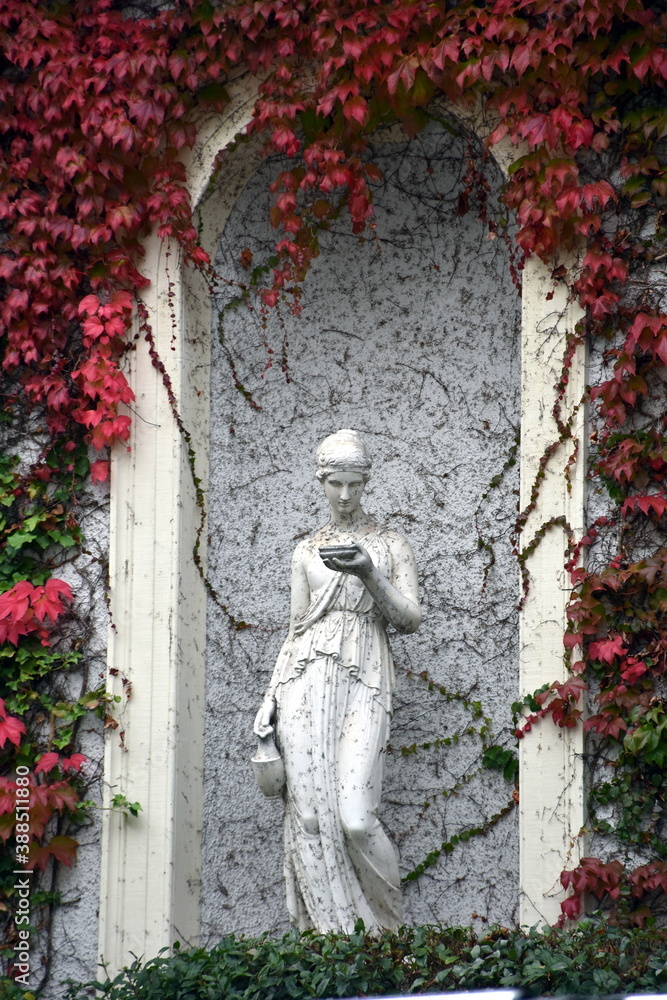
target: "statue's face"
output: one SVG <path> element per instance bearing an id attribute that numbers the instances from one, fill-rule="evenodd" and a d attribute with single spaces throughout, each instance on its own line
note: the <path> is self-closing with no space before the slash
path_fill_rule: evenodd
<path id="1" fill-rule="evenodd" d="M 357 472 L 337 471 L 329 474 L 323 482 L 324 491 L 330 505 L 334 511 L 340 514 L 350 514 L 358 509 L 365 486 L 364 478 Z"/>

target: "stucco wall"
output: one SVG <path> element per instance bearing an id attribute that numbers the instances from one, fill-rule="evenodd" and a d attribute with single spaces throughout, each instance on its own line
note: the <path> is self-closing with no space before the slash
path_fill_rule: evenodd
<path id="1" fill-rule="evenodd" d="M 451 835 L 481 823 L 509 802 L 512 789 L 497 772 L 480 772 L 481 739 L 467 730 L 481 725 L 459 698 L 479 702 L 496 736 L 502 739 L 518 689 L 516 625 L 518 574 L 508 541 L 517 501 L 514 469 L 482 499 L 508 456 L 519 424 L 518 298 L 511 282 L 505 248 L 474 215 L 455 212 L 466 143 L 434 125 L 413 144 L 380 144 L 374 154 L 386 177 L 376 201 L 378 242 L 358 240 L 342 218 L 322 241 L 322 252 L 306 282 L 302 316 L 270 315 L 266 335 L 275 362 L 269 370 L 259 314 L 244 307 L 221 311 L 236 292 L 222 283 L 214 305 L 213 328 L 223 331 L 224 347 L 214 338 L 211 374 L 212 421 L 209 505 L 209 575 L 232 616 L 256 627 L 236 631 L 215 601 L 209 601 L 202 927 L 205 942 L 229 932 L 281 931 L 287 928 L 282 879 L 282 804 L 264 799 L 254 786 L 249 761 L 254 749 L 252 721 L 286 630 L 289 602 L 289 564 L 296 541 L 326 521 L 326 501 L 313 475 L 315 447 L 326 434 L 347 425 L 365 434 L 375 462 L 364 507 L 411 539 L 420 569 L 425 621 L 417 635 L 391 638 L 398 674 L 390 753 L 387 757 L 382 819 L 396 842 L 404 875 Z M 469 923 L 473 913 L 507 923 L 516 916 L 519 844 L 512 812 L 486 836 L 462 845 L 404 890 L 406 921 Z M 276 236 L 267 224 L 268 180 L 279 167 L 265 163 L 242 193 L 222 235 L 217 265 L 221 275 L 248 281 L 239 253 L 247 246 L 258 265 L 268 258 Z M 448 738 L 452 745 L 403 755 L 400 748 Z M 261 409 L 254 409 L 233 386 L 230 358 L 239 379 Z M 422 671 L 447 688 L 448 696 L 428 690 Z M 287 336 L 288 381 L 279 363 L 283 336 Z M 480 536 L 492 546 L 494 560 L 482 595 L 490 550 L 480 546 Z"/>
<path id="2" fill-rule="evenodd" d="M 31 942 L 30 984 L 33 991 L 41 981 L 47 963 L 51 971 L 43 995 L 46 999 L 62 996 L 65 991 L 63 981 L 67 978 L 83 981 L 96 977 L 98 956 L 98 928 L 101 843 L 101 811 L 94 808 L 89 811 L 85 825 L 75 831 L 68 831 L 78 842 L 76 862 L 70 867 L 59 865 L 54 883 L 49 869 L 40 883 L 40 889 L 59 893 L 59 905 L 54 908 L 50 930 L 45 922 L 45 910 L 36 906 L 31 917 L 39 930 Z M 108 484 L 92 484 L 78 499 L 76 515 L 83 534 L 85 550 L 71 560 L 65 553 L 62 563 L 53 569 L 53 575 L 68 582 L 76 596 L 73 616 L 63 627 L 82 653 L 82 669 L 60 676 L 57 681 L 59 696 L 73 701 L 80 696 L 84 677 L 90 690 L 104 683 L 109 617 L 106 601 L 109 536 L 108 501 Z M 76 746 L 88 757 L 81 771 L 85 784 L 81 797 L 101 804 L 102 794 L 103 723 L 92 711 L 80 719 Z M 23 442 L 15 449 L 25 458 L 31 457 L 31 443 Z"/>

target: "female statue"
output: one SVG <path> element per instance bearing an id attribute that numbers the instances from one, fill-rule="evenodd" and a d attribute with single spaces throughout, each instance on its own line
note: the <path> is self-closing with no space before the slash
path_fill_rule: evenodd
<path id="1" fill-rule="evenodd" d="M 324 439 L 317 452 L 317 474 L 331 508 L 330 522 L 296 547 L 292 562 L 291 625 L 255 723 L 255 734 L 264 739 L 275 730 L 286 774 L 285 865 L 288 910 L 293 924 L 301 928 L 351 932 L 360 917 L 369 931 L 397 928 L 402 921 L 402 905 L 397 855 L 378 819 L 383 765 L 382 751 L 388 741 L 394 672 L 386 631 L 387 622 L 403 634 L 415 631 L 421 622 L 416 564 L 410 544 L 402 535 L 374 522 L 361 507 L 361 497 L 370 474 L 371 458 L 359 433 L 346 428 Z"/>

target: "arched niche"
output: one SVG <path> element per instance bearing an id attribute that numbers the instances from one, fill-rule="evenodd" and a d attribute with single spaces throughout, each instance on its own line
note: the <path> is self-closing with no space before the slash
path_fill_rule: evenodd
<path id="1" fill-rule="evenodd" d="M 508 248 L 473 211 L 460 212 L 461 182 L 474 136 L 450 119 L 432 122 L 412 141 L 394 130 L 371 137 L 370 158 L 384 177 L 374 190 L 375 239 L 354 237 L 344 216 L 320 237 L 320 253 L 307 276 L 297 317 L 285 303 L 266 315 L 238 301 L 238 286 L 221 282 L 213 296 L 208 527 L 210 580 L 235 620 L 254 624 L 240 631 L 210 596 L 208 609 L 202 915 L 204 941 L 232 932 L 281 934 L 288 929 L 283 883 L 282 800 L 266 801 L 251 778 L 252 722 L 288 627 L 291 554 L 297 540 L 326 522 L 329 509 L 314 475 L 314 454 L 320 440 L 341 426 L 359 429 L 370 448 L 374 467 L 364 497 L 364 509 L 411 540 L 420 570 L 424 623 L 415 636 L 390 635 L 397 673 L 390 750 L 384 756 L 382 820 L 398 850 L 402 875 L 411 872 L 446 839 L 462 835 L 510 808 L 482 837 L 474 838 L 403 886 L 405 922 L 467 924 L 476 910 L 494 923 L 513 924 L 518 916 L 518 827 L 511 786 L 480 764 L 484 743 L 507 738 L 512 703 L 518 699 L 518 576 L 511 541 L 518 494 L 518 466 L 502 471 L 515 446 L 520 419 L 520 297 L 511 280 Z M 241 284 L 272 254 L 277 236 L 269 224 L 270 183 L 289 162 L 279 156 L 260 163 L 236 201 L 218 244 L 217 271 Z M 489 212 L 498 219 L 502 173 L 488 162 Z M 233 389 L 230 360 L 252 401 Z"/>
<path id="2" fill-rule="evenodd" d="M 142 803 L 143 811 L 136 820 L 105 811 L 103 834 L 100 916 L 100 954 L 112 972 L 128 961 L 132 953 L 149 957 L 179 938 L 192 945 L 198 941 L 201 873 L 206 591 L 192 556 L 201 518 L 190 466 L 191 455 L 205 491 L 208 483 L 209 391 L 211 312 L 207 287 L 197 272 L 183 266 L 177 247 L 153 237 L 147 240 L 144 272 L 152 281 L 143 296 L 157 353 L 165 367 L 187 438 L 180 431 L 160 372 L 154 365 L 141 329 L 127 372 L 136 396 L 129 450 L 117 450 L 112 459 L 110 590 L 113 621 L 109 646 L 109 687 L 123 698 L 116 731 L 109 735 L 104 759 L 107 797 L 119 792 Z M 581 734 L 579 729 L 560 731 L 544 726 L 521 745 L 520 862 L 520 921 L 554 920 L 558 912 L 558 872 L 576 859 L 583 820 L 583 783 L 580 764 Z M 521 506 L 527 506 L 545 448 L 559 436 L 551 411 L 566 337 L 579 317 L 561 288 L 553 289 L 550 267 L 531 260 L 524 271 L 521 334 Z M 233 204 L 257 166 L 255 146 L 244 142 L 226 159 L 210 190 L 216 159 L 250 121 L 257 85 L 245 76 L 229 86 L 232 99 L 227 113 L 199 121 L 197 145 L 186 163 L 192 204 L 199 207 L 201 242 L 212 256 Z M 568 582 L 563 571 L 565 541 L 559 531 L 550 531 L 527 563 L 533 581 L 519 619 L 520 690 L 529 691 L 563 676 L 562 645 Z M 543 485 L 523 537 L 528 540 L 548 519 L 564 515 L 576 532 L 583 522 L 583 445 L 571 470 L 572 489 L 568 491 L 562 474 L 572 447 L 564 444 L 549 460 Z M 584 358 L 578 353 L 571 372 L 566 409 L 579 403 L 585 381 Z M 496 151 L 503 170 L 517 153 L 503 146 Z M 486 126 L 472 115 L 467 124 L 482 135 Z M 575 430 L 582 432 L 583 406 Z"/>

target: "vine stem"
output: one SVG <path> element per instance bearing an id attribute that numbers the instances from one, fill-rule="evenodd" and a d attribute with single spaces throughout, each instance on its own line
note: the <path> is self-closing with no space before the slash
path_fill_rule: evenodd
<path id="1" fill-rule="evenodd" d="M 138 301 L 137 308 L 140 319 L 140 329 L 148 346 L 149 357 L 152 365 L 160 375 L 167 397 L 171 411 L 179 431 L 186 445 L 186 454 L 191 477 L 195 492 L 195 502 L 199 512 L 199 522 L 192 554 L 195 565 L 207 591 L 218 608 L 224 613 L 232 628 L 237 631 L 252 629 L 263 631 L 276 631 L 272 628 L 247 622 L 236 617 L 228 608 L 211 582 L 204 569 L 201 554 L 201 546 L 207 517 L 205 494 L 196 470 L 196 455 L 192 442 L 192 437 L 185 425 L 180 413 L 170 377 L 156 347 L 153 331 L 149 321 L 148 310 L 143 302 Z"/>

